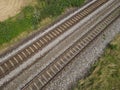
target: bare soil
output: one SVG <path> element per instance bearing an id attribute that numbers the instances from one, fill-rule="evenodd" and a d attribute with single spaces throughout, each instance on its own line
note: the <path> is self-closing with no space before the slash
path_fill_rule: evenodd
<path id="1" fill-rule="evenodd" d="M 9 17 L 13 17 L 14 16 L 20 12 L 22 8 L 23 7 L 30 4 L 33 0 L 0 0 L 0 21 L 3 21 L 9 18 Z"/>

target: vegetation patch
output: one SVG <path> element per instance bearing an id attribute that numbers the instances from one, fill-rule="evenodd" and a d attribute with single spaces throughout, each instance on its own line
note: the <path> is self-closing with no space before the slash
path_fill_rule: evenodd
<path id="1" fill-rule="evenodd" d="M 77 7 L 81 6 L 81 4 L 85 1 L 83 0 L 37 0 L 37 3 L 34 5 L 28 6 L 23 9 L 18 15 L 12 18 L 9 18 L 8 20 L 1 22 L 0 23 L 0 48 L 4 43 L 8 43 L 15 38 L 21 34 L 21 33 L 26 32 L 31 32 L 42 26 L 46 25 L 53 21 L 55 19 L 65 11 L 65 9 L 73 7 Z M 49 21 L 46 21 L 47 19 Z M 44 19 L 45 21 L 43 21 Z"/>
<path id="2" fill-rule="evenodd" d="M 100 60 L 95 63 L 91 69 L 91 72 L 89 76 L 84 79 L 80 80 L 76 88 L 73 89 L 76 90 L 120 90 L 120 33 L 115 39 L 115 40 L 110 43 L 106 49 L 104 54 L 103 55 L 100 59 Z"/>

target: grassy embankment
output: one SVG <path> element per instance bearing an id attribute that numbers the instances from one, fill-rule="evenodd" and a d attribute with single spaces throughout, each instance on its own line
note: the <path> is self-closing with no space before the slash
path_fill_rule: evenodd
<path id="1" fill-rule="evenodd" d="M 115 39 L 115 40 L 110 43 L 106 49 L 105 52 L 98 62 L 95 63 L 92 68 L 90 72 L 90 75 L 84 79 L 79 81 L 78 85 L 77 86 L 74 90 L 120 90 L 120 33 Z"/>
<path id="2" fill-rule="evenodd" d="M 25 7 L 19 14 L 12 18 L 10 18 L 7 20 L 3 22 L 0 22 L 0 49 L 3 49 L 5 47 L 9 46 L 9 45 L 14 43 L 18 41 L 22 38 L 27 36 L 30 32 L 33 32 L 37 30 L 37 28 L 40 28 L 51 23 L 52 22 L 67 9 L 70 8 L 78 7 L 85 1 L 83 0 L 37 0 L 37 4 Z"/>

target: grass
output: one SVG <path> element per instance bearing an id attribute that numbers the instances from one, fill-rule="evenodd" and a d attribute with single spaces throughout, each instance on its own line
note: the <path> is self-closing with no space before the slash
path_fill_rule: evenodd
<path id="1" fill-rule="evenodd" d="M 37 0 L 37 4 L 36 4 L 33 6 L 31 5 L 24 8 L 23 9 L 19 14 L 14 17 L 10 18 L 7 20 L 3 22 L 0 22 L 0 48 L 1 48 L 7 43 L 8 46 L 11 41 L 13 42 L 15 38 L 19 37 L 22 33 L 26 32 L 27 33 L 33 32 L 39 28 L 49 24 L 50 23 L 54 20 L 60 15 L 68 8 L 74 7 L 78 7 L 82 5 L 81 4 L 85 1 L 83 0 Z M 49 21 L 46 21 L 47 20 Z"/>
<path id="2" fill-rule="evenodd" d="M 98 62 L 95 63 L 91 69 L 91 74 L 87 77 L 84 79 L 80 80 L 78 84 L 74 89 L 75 90 L 120 90 L 120 33 L 115 39 L 115 40 L 110 43 L 106 49 L 105 52 Z"/>

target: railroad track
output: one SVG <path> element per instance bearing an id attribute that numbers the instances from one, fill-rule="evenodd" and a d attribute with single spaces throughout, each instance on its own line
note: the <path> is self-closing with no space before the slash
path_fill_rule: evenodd
<path id="1" fill-rule="evenodd" d="M 87 7 L 83 10 L 79 12 L 73 16 L 69 19 L 64 22 L 52 30 L 50 31 L 49 32 L 38 39 L 31 44 L 27 46 L 23 49 L 18 52 L 14 55 L 4 61 L 0 63 L 0 78 L 1 78 L 8 74 L 12 71 L 17 67 L 23 63 L 29 59 L 27 58 L 29 58 L 34 55 L 40 50 L 41 50 L 51 42 L 57 38 L 57 37 L 61 35 L 65 32 L 69 30 L 69 28 L 71 28 L 73 26 L 86 16 L 94 11 L 103 4 L 107 2 L 109 0 L 98 0 L 96 1 Z"/>
<path id="2" fill-rule="evenodd" d="M 49 83 L 58 73 L 62 70 L 73 60 L 74 60 L 73 58 L 77 55 L 85 49 L 83 48 L 85 48 L 97 38 L 105 29 L 109 25 L 118 17 L 120 16 L 120 6 L 118 7 L 106 17 L 94 27 L 90 30 L 92 31 L 88 31 L 88 33 L 87 33 L 75 43 L 62 54 L 57 58 L 50 64 L 37 75 L 21 89 L 24 90 L 40 90 L 44 88 L 42 87 L 46 87 L 44 86 Z"/>

